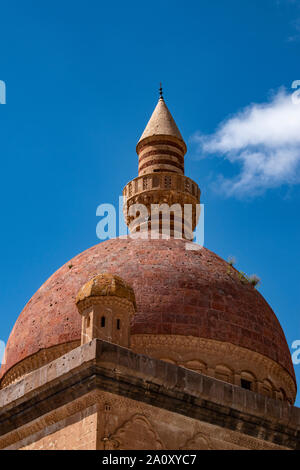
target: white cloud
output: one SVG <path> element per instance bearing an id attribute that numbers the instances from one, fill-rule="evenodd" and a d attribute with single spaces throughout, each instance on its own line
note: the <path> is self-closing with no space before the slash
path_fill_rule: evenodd
<path id="1" fill-rule="evenodd" d="M 199 150 L 206 155 L 213 154 L 223 157 L 233 163 L 239 165 L 240 171 L 236 177 L 228 179 L 220 175 L 218 186 L 229 195 L 255 195 L 264 191 L 268 188 L 276 187 L 286 184 L 295 184 L 300 182 L 300 102 L 298 105 L 292 95 L 280 90 L 269 102 L 261 104 L 252 104 L 220 124 L 216 132 L 211 135 L 196 134 L 193 139 L 199 146 Z"/>

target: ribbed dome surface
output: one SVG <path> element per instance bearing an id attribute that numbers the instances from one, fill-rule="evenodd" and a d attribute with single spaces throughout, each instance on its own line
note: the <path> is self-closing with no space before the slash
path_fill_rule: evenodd
<path id="1" fill-rule="evenodd" d="M 229 270 L 226 262 L 209 250 L 186 250 L 186 242 L 182 240 L 144 240 L 119 238 L 103 242 L 81 253 L 63 266 L 44 283 L 27 304 L 21 313 L 13 329 L 7 344 L 6 355 L 6 364 L 2 367 L 0 376 L 17 363 L 42 349 L 67 342 L 80 339 L 81 329 L 81 319 L 75 304 L 76 295 L 81 287 L 98 273 L 110 272 L 118 275 L 133 287 L 137 303 L 137 310 L 132 328 L 132 334 L 171 334 L 202 337 L 228 342 L 260 353 L 274 360 L 286 369 L 294 379 L 294 371 L 288 346 L 282 329 L 273 311 L 255 288 L 248 284 L 243 284 L 234 269 Z"/>

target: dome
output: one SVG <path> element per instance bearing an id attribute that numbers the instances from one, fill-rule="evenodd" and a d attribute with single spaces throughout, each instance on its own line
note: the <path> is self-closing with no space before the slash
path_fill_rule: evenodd
<path id="1" fill-rule="evenodd" d="M 79 309 L 81 304 L 83 304 L 85 300 L 93 297 L 112 296 L 126 299 L 133 303 L 136 307 L 135 297 L 133 289 L 118 276 L 110 273 L 101 273 L 93 278 L 81 287 L 76 297 L 76 304 Z"/>
<path id="2" fill-rule="evenodd" d="M 119 276 L 134 289 L 137 309 L 131 328 L 132 339 L 145 335 L 152 338 L 163 334 L 165 338 L 173 336 L 188 338 L 190 345 L 195 338 L 211 339 L 222 344 L 234 345 L 257 354 L 254 358 L 259 357 L 267 358 L 288 376 L 293 381 L 295 394 L 295 375 L 288 346 L 282 329 L 273 311 L 258 291 L 251 284 L 242 282 L 238 272 L 218 256 L 207 249 L 193 250 L 186 249 L 187 242 L 183 239 L 155 240 L 146 240 L 130 238 L 119 238 L 103 242 L 83 252 L 64 265 L 48 279 L 34 295 L 19 316 L 9 338 L 5 352 L 6 361 L 1 370 L 1 377 L 5 376 L 19 364 L 24 365 L 27 359 L 34 358 L 38 352 L 55 350 L 60 345 L 67 345 L 71 348 L 79 345 L 81 330 L 81 319 L 76 307 L 76 296 L 81 287 L 87 283 L 80 292 L 77 300 L 87 295 L 92 295 L 112 289 L 112 280 L 117 281 L 114 292 L 120 292 L 123 288 L 117 276 L 99 277 L 89 281 L 100 273 L 107 272 Z"/>

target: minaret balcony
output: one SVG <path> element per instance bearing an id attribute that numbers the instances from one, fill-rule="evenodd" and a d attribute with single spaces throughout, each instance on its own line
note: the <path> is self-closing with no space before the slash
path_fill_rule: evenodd
<path id="1" fill-rule="evenodd" d="M 188 200 L 193 200 L 193 203 L 200 203 L 200 196 L 201 192 L 199 186 L 192 179 L 185 176 L 174 173 L 166 172 L 158 172 L 155 173 L 137 177 L 128 183 L 123 190 L 123 196 L 126 197 L 128 202 L 132 198 L 136 199 L 136 196 L 155 191 L 157 192 L 164 191 L 168 191 L 172 190 L 172 193 L 177 192 L 182 194 L 188 196 Z"/>

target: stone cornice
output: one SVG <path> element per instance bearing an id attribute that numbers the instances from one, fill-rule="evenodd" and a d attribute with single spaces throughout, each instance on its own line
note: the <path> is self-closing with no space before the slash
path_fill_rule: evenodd
<path id="1" fill-rule="evenodd" d="M 135 308 L 133 302 L 125 298 L 121 298 L 116 296 L 111 295 L 106 297 L 104 296 L 97 296 L 89 297 L 81 301 L 77 305 L 78 311 L 82 314 L 86 309 L 92 307 L 93 305 L 100 304 L 108 306 L 118 305 L 124 308 L 129 311 L 131 317 L 135 314 Z"/>
<path id="2" fill-rule="evenodd" d="M 80 341 L 78 339 L 77 341 L 73 341 L 54 346 L 46 349 L 43 349 L 19 362 L 5 373 L 0 382 L 0 389 L 8 386 L 19 380 L 26 375 L 31 372 L 53 361 L 59 357 L 80 345 Z"/>
<path id="3" fill-rule="evenodd" d="M 152 350 L 158 350 L 164 347 L 171 353 L 174 349 L 183 359 L 188 351 L 193 351 L 195 357 L 192 359 L 205 360 L 206 353 L 219 353 L 224 357 L 224 361 L 230 357 L 235 359 L 234 364 L 237 357 L 242 358 L 249 363 L 250 371 L 257 375 L 257 370 L 265 371 L 266 377 L 269 373 L 272 378 L 277 378 L 279 382 L 283 384 L 285 390 L 289 391 L 291 400 L 294 401 L 296 397 L 297 389 L 295 381 L 286 369 L 271 359 L 261 354 L 249 349 L 238 346 L 228 342 L 219 341 L 211 339 L 179 335 L 144 335 L 140 334 L 131 336 L 131 345 L 132 349 L 139 353 L 145 353 L 151 355 Z M 253 364 L 256 364 L 256 371 L 250 369 L 253 369 Z"/>
<path id="4" fill-rule="evenodd" d="M 300 448 L 300 410 L 286 403 L 273 400 L 243 389 L 174 365 L 139 354 L 105 341 L 95 340 L 71 351 L 47 365 L 29 374 L 17 383 L 0 390 L 0 443 L 12 431 L 40 417 L 95 390 L 105 391 L 177 413 L 248 435 L 291 448 Z"/>

